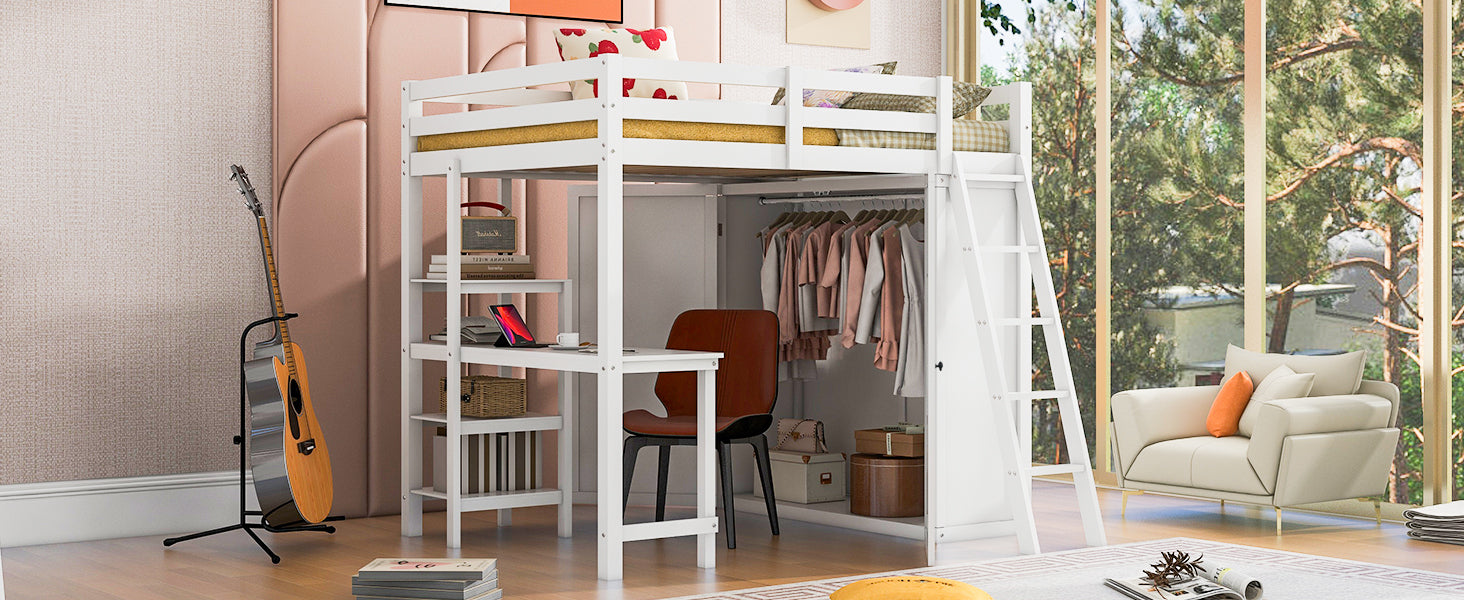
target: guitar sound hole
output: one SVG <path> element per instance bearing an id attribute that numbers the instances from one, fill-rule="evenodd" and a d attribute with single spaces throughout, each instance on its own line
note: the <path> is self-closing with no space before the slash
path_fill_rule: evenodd
<path id="1" fill-rule="evenodd" d="M 288 385 L 288 394 L 287 419 L 291 435 L 294 439 L 299 440 L 301 436 L 299 422 L 299 414 L 303 408 L 303 401 L 299 384 L 297 380 L 291 379 Z"/>

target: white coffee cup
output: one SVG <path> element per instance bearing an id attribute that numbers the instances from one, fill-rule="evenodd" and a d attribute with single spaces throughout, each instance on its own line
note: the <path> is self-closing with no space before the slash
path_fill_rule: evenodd
<path id="1" fill-rule="evenodd" d="M 579 333 L 575 332 L 568 332 L 566 333 L 559 333 L 556 337 L 556 344 L 560 346 L 578 346 L 580 343 Z"/>

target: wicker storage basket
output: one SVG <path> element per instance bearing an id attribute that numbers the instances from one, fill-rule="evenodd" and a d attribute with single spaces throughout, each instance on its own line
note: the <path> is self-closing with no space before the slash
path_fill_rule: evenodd
<path id="1" fill-rule="evenodd" d="M 461 414 L 465 417 L 487 418 L 520 416 L 526 413 L 526 388 L 524 379 L 510 378 L 484 375 L 462 376 L 462 395 Z M 439 383 L 439 396 L 438 411 L 447 413 L 446 394 L 446 378 L 442 377 Z"/>

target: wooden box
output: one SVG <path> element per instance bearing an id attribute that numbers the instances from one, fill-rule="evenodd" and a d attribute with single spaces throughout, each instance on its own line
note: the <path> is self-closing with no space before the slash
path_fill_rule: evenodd
<path id="1" fill-rule="evenodd" d="M 526 413 L 526 385 L 523 379 L 481 375 L 462 376 L 461 385 L 461 413 L 462 417 L 491 418 L 520 416 Z M 447 413 L 446 394 L 446 377 L 439 380 L 439 393 L 438 412 Z"/>
<path id="2" fill-rule="evenodd" d="M 908 457 L 924 457 L 924 434 L 909 434 L 901 432 L 887 432 L 881 429 L 864 429 L 855 431 L 855 451 L 859 453 L 889 456 Z"/>
<path id="3" fill-rule="evenodd" d="M 840 501 L 845 498 L 846 485 L 845 481 L 846 467 L 845 456 L 841 453 L 808 454 L 795 452 L 772 450 L 769 454 L 774 493 L 776 500 L 807 504 L 812 503 Z M 753 489 L 755 497 L 763 497 L 762 485 L 754 481 Z"/>
<path id="4" fill-rule="evenodd" d="M 463 253 L 514 253 L 517 249 L 517 218 L 510 216 L 464 216 L 461 221 L 462 227 L 461 248 Z"/>
<path id="5" fill-rule="evenodd" d="M 924 458 L 878 456 L 867 454 L 855 454 L 850 457 L 852 492 L 849 512 L 859 515 L 875 517 L 918 517 L 924 514 L 925 493 Z"/>

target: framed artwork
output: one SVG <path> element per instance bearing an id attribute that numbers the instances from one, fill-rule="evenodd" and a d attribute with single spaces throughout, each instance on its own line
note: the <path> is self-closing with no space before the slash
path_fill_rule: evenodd
<path id="1" fill-rule="evenodd" d="M 528 16 L 619 23 L 623 21 L 623 0 L 384 0 L 387 5 L 494 13 Z"/>

